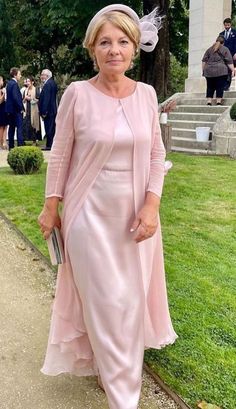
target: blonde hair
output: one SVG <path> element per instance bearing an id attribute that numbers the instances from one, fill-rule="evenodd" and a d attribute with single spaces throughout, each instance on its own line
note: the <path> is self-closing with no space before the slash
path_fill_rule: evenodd
<path id="1" fill-rule="evenodd" d="M 101 29 L 105 23 L 109 22 L 124 32 L 129 38 L 133 43 L 136 51 L 138 51 L 140 40 L 141 35 L 140 30 L 137 24 L 126 14 L 122 12 L 116 11 L 112 11 L 103 14 L 97 18 L 95 22 L 92 26 L 88 28 L 83 42 L 83 46 L 87 49 L 91 58 L 93 58 L 93 51 L 98 34 Z"/>

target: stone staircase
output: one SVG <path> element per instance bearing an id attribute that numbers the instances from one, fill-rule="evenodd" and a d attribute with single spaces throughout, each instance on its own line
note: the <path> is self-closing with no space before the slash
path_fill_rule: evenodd
<path id="1" fill-rule="evenodd" d="M 211 131 L 220 115 L 236 101 L 236 91 L 229 91 L 224 93 L 224 106 L 216 106 L 214 100 L 212 106 L 207 106 L 205 95 L 204 93 L 186 93 L 178 94 L 177 99 L 177 106 L 175 110 L 169 113 L 168 122 L 172 127 L 172 143 L 171 150 L 173 151 L 184 152 L 194 154 L 215 154 L 215 150 L 214 141 L 210 140 L 207 142 L 200 142 L 196 140 L 196 127 L 210 127 Z M 210 139 L 212 139 L 212 132 L 210 134 Z"/>

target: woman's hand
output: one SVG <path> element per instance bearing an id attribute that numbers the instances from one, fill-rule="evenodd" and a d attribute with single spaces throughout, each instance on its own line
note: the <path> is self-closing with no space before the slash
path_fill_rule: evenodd
<path id="1" fill-rule="evenodd" d="M 158 212 L 157 208 L 147 204 L 145 204 L 139 212 L 130 230 L 131 232 L 136 231 L 136 233 L 134 239 L 137 243 L 147 239 L 153 236 L 155 233 L 158 226 Z"/>
<path id="2" fill-rule="evenodd" d="M 146 197 L 144 205 L 138 214 L 131 227 L 130 232 L 136 232 L 134 239 L 137 243 L 147 239 L 153 236 L 157 230 L 158 224 L 158 218 L 160 203 L 160 197 L 154 193 L 148 190 Z"/>
<path id="3" fill-rule="evenodd" d="M 38 222 L 39 224 L 45 240 L 49 237 L 53 227 L 58 226 L 56 227 L 61 228 L 61 221 L 60 217 L 58 213 L 58 205 L 59 199 L 57 198 L 50 198 L 45 201 L 45 203 L 43 209 L 38 218 Z"/>

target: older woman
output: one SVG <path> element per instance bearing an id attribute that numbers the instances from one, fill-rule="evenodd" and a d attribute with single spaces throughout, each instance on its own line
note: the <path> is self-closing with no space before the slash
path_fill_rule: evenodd
<path id="1" fill-rule="evenodd" d="M 144 347 L 160 348 L 175 341 L 176 336 L 171 323 L 168 307 L 164 271 L 160 221 L 158 216 L 164 176 L 164 164 L 165 154 L 158 122 L 158 109 L 155 91 L 151 86 L 132 80 L 125 75 L 141 47 L 149 51 L 153 50 L 158 39 L 156 27 L 151 23 L 140 22 L 136 13 L 125 5 L 112 5 L 106 7 L 96 14 L 88 26 L 84 43 L 99 74 L 89 80 L 72 83 L 63 95 L 57 117 L 56 134 L 48 167 L 45 205 L 38 220 L 45 238 L 49 236 L 53 226 L 61 226 L 64 239 L 66 262 L 59 269 L 48 347 L 45 362 L 42 370 L 45 374 L 56 375 L 62 372 L 84 375 L 100 374 L 108 400 L 110 409 L 137 409 L 140 391 Z M 58 203 L 63 200 L 63 213 L 61 222 L 58 212 Z M 145 29 L 145 40 L 149 45 L 142 43 L 142 29 Z"/>

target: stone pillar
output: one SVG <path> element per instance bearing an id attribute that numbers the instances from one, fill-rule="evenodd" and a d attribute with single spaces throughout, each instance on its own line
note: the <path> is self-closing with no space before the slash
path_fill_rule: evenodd
<path id="1" fill-rule="evenodd" d="M 231 16 L 231 12 L 232 0 L 190 0 L 189 37 L 189 50 L 188 73 L 188 77 L 185 83 L 185 92 L 205 92 L 206 88 L 206 82 L 204 77 L 202 77 L 202 65 L 201 61 L 205 51 L 212 45 L 220 32 L 224 30 L 223 23 L 224 18 Z"/>

